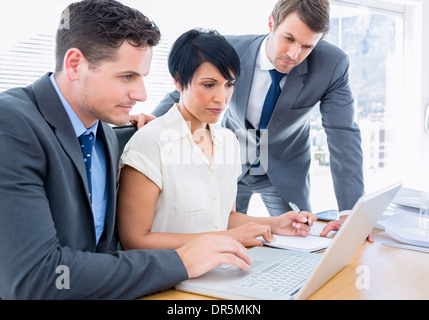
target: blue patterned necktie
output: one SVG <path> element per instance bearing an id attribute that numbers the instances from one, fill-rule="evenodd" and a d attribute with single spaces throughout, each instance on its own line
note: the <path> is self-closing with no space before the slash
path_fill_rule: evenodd
<path id="1" fill-rule="evenodd" d="M 92 151 L 95 141 L 93 133 L 91 132 L 90 134 L 82 135 L 78 138 L 80 143 L 86 168 L 89 190 L 89 196 L 92 203 L 92 194 L 91 173 L 91 163 Z"/>
<path id="2" fill-rule="evenodd" d="M 259 129 L 266 129 L 267 126 L 271 118 L 274 109 L 278 99 L 281 92 L 280 83 L 281 79 L 283 78 L 285 74 L 281 73 L 275 69 L 269 71 L 272 79 L 272 82 L 266 96 L 260 120 Z"/>

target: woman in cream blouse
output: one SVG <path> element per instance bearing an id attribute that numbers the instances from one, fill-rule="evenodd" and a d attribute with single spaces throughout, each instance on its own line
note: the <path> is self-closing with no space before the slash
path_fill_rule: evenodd
<path id="1" fill-rule="evenodd" d="M 177 248 L 192 239 L 205 233 L 214 233 L 227 235 L 239 241 L 245 246 L 261 245 L 257 237 L 262 236 L 268 241 L 272 241 L 272 234 L 308 236 L 309 227 L 304 224 L 307 220 L 310 224 L 318 218 L 307 212 L 297 213 L 292 211 L 277 217 L 258 218 L 235 212 L 235 200 L 237 189 L 237 179 L 241 172 L 241 165 L 238 142 L 233 132 L 216 125 L 225 109 L 232 95 L 235 82 L 240 72 L 240 61 L 234 49 L 221 35 L 214 31 L 190 30 L 177 39 L 172 48 L 169 59 L 169 70 L 173 77 L 176 88 L 181 94 L 179 103 L 173 106 L 165 115 L 154 120 L 139 130 L 130 140 L 124 150 L 120 163 L 121 172 L 118 200 L 118 225 L 121 244 L 124 249 L 152 249 Z"/>

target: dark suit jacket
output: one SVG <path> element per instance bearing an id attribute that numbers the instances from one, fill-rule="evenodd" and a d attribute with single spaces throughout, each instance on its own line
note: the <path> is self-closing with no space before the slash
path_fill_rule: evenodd
<path id="1" fill-rule="evenodd" d="M 261 138 L 261 151 L 269 156 L 262 161 L 270 180 L 286 202 L 295 202 L 301 209 L 311 210 L 309 199 L 309 169 L 311 160 L 309 135 L 310 131 L 309 114 L 319 101 L 322 117 L 322 123 L 327 135 L 330 154 L 330 164 L 339 210 L 350 210 L 364 192 L 362 162 L 361 138 L 359 128 L 354 122 L 354 112 L 353 99 L 348 81 L 348 57 L 338 48 L 322 40 L 318 44 L 307 58 L 290 72 L 267 128 Z M 248 102 L 252 84 L 256 60 L 260 47 L 265 35 L 248 35 L 244 36 L 225 36 L 237 52 L 241 60 L 241 74 L 236 84 L 235 90 L 223 120 L 223 125 L 235 132 L 240 142 L 244 176 L 256 159 L 254 131 L 245 119 Z M 167 95 L 154 111 L 154 115 L 162 115 L 180 95 L 176 92 Z M 325 192 L 322 190 L 313 190 L 313 192 Z"/>
<path id="2" fill-rule="evenodd" d="M 0 299 L 40 299 L 135 298 L 162 289 L 167 288 L 188 277 L 186 270 L 175 250 L 165 250 L 118 252 L 115 222 L 117 179 L 117 167 L 119 156 L 117 141 L 112 129 L 108 124 L 100 123 L 97 135 L 105 145 L 107 158 L 109 197 L 107 208 L 104 232 L 97 246 L 93 218 L 87 191 L 88 187 L 82 153 L 72 125 L 47 74 L 27 88 L 10 90 L 0 95 L 0 293 Z M 70 272 L 70 289 L 57 289 L 56 282 L 62 273 L 57 271 L 57 266 L 67 266 Z"/>

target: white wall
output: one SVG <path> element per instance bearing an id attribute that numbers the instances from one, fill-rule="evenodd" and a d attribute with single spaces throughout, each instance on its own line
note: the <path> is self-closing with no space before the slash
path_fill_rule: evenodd
<path id="1" fill-rule="evenodd" d="M 231 0 L 227 1 L 197 0 L 121 0 L 123 3 L 140 10 L 157 24 L 160 28 L 162 33 L 167 34 L 173 41 L 184 32 L 193 28 L 208 28 L 217 30 L 223 34 L 255 34 L 268 33 L 268 18 L 277 0 Z"/>

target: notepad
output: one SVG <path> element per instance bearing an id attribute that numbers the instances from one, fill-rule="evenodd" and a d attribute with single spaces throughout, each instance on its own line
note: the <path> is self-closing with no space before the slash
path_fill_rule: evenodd
<path id="1" fill-rule="evenodd" d="M 277 248 L 292 250 L 311 252 L 315 252 L 324 250 L 329 247 L 333 240 L 333 238 L 327 237 L 323 237 L 319 236 L 320 232 L 318 227 L 312 229 L 308 237 L 291 236 L 287 236 L 273 235 L 275 240 L 274 242 L 267 242 L 261 237 L 258 238 L 264 245 Z"/>
<path id="2" fill-rule="evenodd" d="M 301 251 L 314 252 L 325 250 L 331 243 L 333 239 L 332 238 L 322 237 L 315 235 L 310 235 L 306 237 L 284 236 L 274 235 L 275 241 L 270 243 L 262 240 L 263 244 L 272 247 L 284 249 Z"/>

